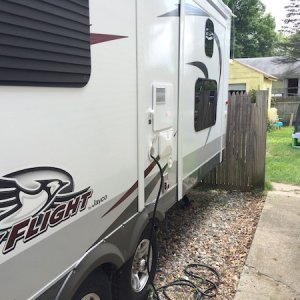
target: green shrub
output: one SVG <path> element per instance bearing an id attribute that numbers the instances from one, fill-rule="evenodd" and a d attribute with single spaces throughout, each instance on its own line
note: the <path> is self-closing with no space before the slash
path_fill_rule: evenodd
<path id="1" fill-rule="evenodd" d="M 253 89 L 249 91 L 248 95 L 250 96 L 251 102 L 252 103 L 256 103 L 256 97 L 257 93 L 255 89 Z"/>
<path id="2" fill-rule="evenodd" d="M 272 132 L 275 128 L 276 127 L 275 123 L 269 120 L 267 122 L 267 132 Z"/>

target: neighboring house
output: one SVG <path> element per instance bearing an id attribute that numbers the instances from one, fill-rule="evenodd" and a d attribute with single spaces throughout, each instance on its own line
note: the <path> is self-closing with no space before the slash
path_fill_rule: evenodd
<path id="1" fill-rule="evenodd" d="M 239 60 L 231 60 L 229 70 L 229 90 L 231 93 L 236 92 L 248 92 L 252 90 L 268 90 L 269 94 L 268 99 L 269 99 L 268 104 L 269 109 L 271 105 L 271 96 L 272 86 L 273 82 L 277 80 L 276 77 L 258 68 L 249 65 L 243 62 Z"/>
<path id="2" fill-rule="evenodd" d="M 237 59 L 237 61 L 243 64 L 246 64 L 255 68 L 259 68 L 261 70 L 278 78 L 278 81 L 273 83 L 273 87 L 272 94 L 277 97 L 279 96 L 283 97 L 287 97 L 293 96 L 300 97 L 300 61 L 294 62 L 289 63 L 280 61 L 281 57 L 261 57 L 259 58 L 247 58 Z"/>

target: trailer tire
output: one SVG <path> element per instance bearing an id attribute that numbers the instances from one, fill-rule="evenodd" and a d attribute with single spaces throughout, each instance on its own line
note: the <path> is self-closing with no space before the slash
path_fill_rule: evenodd
<path id="1" fill-rule="evenodd" d="M 140 238 L 134 254 L 125 264 L 118 273 L 116 283 L 116 299 L 121 300 L 146 300 L 149 292 L 149 285 L 153 280 L 155 275 L 157 263 L 158 251 L 156 234 L 154 229 L 152 240 L 152 254 L 150 270 L 150 274 L 148 276 L 147 267 L 145 265 L 145 261 L 148 255 L 148 247 L 150 240 L 150 231 L 147 227 Z M 139 270 L 136 269 L 140 266 Z"/>
<path id="2" fill-rule="evenodd" d="M 84 281 L 76 292 L 74 296 L 73 295 L 72 300 L 112 300 L 111 284 L 107 276 L 103 270 L 102 269 L 98 269 L 89 275 Z"/>

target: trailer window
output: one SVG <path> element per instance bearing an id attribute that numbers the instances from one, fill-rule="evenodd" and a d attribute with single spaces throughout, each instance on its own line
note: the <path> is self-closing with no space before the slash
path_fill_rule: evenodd
<path id="1" fill-rule="evenodd" d="M 205 32 L 205 50 L 206 56 L 211 57 L 213 56 L 214 48 L 214 23 L 212 22 L 213 21 L 209 19 L 206 21 Z"/>
<path id="2" fill-rule="evenodd" d="M 26 0 L 0 0 L 0 17 L 1 21 L 0 32 L 0 85 L 43 86 L 82 87 L 88 83 L 91 70 L 90 47 L 89 0 Z"/>
<path id="3" fill-rule="evenodd" d="M 203 79 L 199 78 L 196 82 L 195 87 L 195 98 L 194 121 L 194 127 L 196 132 L 197 132 L 215 125 L 216 121 L 217 103 L 217 82 L 214 80 Z"/>

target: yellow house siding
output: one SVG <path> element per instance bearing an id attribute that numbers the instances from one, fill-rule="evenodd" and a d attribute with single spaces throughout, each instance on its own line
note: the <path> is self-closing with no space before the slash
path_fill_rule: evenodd
<path id="1" fill-rule="evenodd" d="M 229 84 L 246 84 L 246 91 L 248 92 L 251 90 L 269 90 L 269 96 L 268 106 L 270 109 L 271 100 L 272 80 L 266 78 L 264 74 L 257 71 L 237 62 L 238 61 L 232 60 L 230 61 L 229 74 Z"/>

